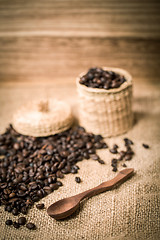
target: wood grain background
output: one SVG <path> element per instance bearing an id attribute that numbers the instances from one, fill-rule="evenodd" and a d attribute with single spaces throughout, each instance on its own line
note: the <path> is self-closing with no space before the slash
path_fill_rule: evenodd
<path id="1" fill-rule="evenodd" d="M 48 0 L 44 1 L 40 0 L 29 1 L 21 0 L 0 0 L 0 85 L 13 84 L 35 84 L 52 83 L 60 86 L 64 84 L 69 86 L 74 84 L 75 77 L 81 72 L 92 66 L 107 66 L 120 67 L 130 71 L 136 82 L 142 81 L 155 83 L 159 83 L 160 67 L 160 5 L 159 0 L 155 1 L 149 0 L 91 0 Z"/>

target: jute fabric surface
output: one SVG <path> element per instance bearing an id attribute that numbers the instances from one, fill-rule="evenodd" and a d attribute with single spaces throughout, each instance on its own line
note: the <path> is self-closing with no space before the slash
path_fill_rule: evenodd
<path id="1" fill-rule="evenodd" d="M 112 138 L 105 139 L 110 147 L 116 142 L 122 150 L 124 147 L 123 138 L 128 137 L 132 139 L 134 143 L 133 148 L 135 155 L 131 161 L 126 162 L 127 166 L 135 169 L 136 173 L 132 178 L 116 189 L 101 194 L 84 201 L 80 204 L 80 207 L 73 216 L 65 220 L 59 222 L 49 217 L 45 210 L 39 210 L 34 206 L 26 217 L 28 221 L 34 222 L 37 226 L 37 230 L 31 231 L 22 226 L 19 230 L 5 225 L 5 220 L 9 218 L 17 220 L 17 218 L 5 211 L 1 205 L 0 210 L 0 239 L 11 240 L 44 240 L 104 240 L 108 239 L 125 240 L 146 240 L 144 239 L 158 240 L 160 235 L 160 179 L 159 175 L 160 169 L 160 150 L 159 146 L 160 134 L 159 122 L 160 116 L 160 95 L 159 88 L 155 88 L 148 86 L 138 86 L 134 90 L 134 114 L 136 121 L 133 127 L 127 134 Z M 75 175 L 69 174 L 62 180 L 64 185 L 58 190 L 52 193 L 40 201 L 44 203 L 46 208 L 52 203 L 62 198 L 72 196 L 97 185 L 114 177 L 116 173 L 112 172 L 110 163 L 113 156 L 107 149 L 98 151 L 101 158 L 105 161 L 105 165 L 101 165 L 97 162 L 93 160 L 84 160 L 77 164 L 80 168 L 79 173 Z M 76 89 L 64 89 L 55 90 L 51 85 L 45 93 L 43 87 L 36 88 L 32 87 L 25 88 L 24 92 L 22 87 L 16 88 L 0 88 L 0 104 L 1 108 L 0 129 L 2 133 L 10 120 L 12 114 L 20 104 L 30 98 L 41 97 L 47 94 L 50 98 L 55 91 L 57 96 L 71 103 L 75 114 L 77 114 Z M 80 176 L 83 182 L 79 184 L 74 181 L 75 176 Z M 141 143 L 146 143 L 150 145 L 150 149 L 144 149 Z M 118 170 L 122 169 L 120 164 Z"/>

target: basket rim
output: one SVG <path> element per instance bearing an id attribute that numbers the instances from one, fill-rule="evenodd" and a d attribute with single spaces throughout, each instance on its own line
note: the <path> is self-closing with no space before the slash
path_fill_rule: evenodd
<path id="1" fill-rule="evenodd" d="M 78 77 L 76 79 L 76 83 L 77 87 L 85 91 L 92 93 L 108 93 L 106 94 L 112 93 L 116 93 L 121 91 L 125 89 L 130 86 L 132 86 L 132 77 L 130 73 L 124 69 L 120 68 L 108 67 L 102 67 L 102 69 L 112 71 L 124 76 L 126 80 L 126 82 L 125 82 L 118 88 L 108 89 L 110 90 L 96 88 L 88 87 L 84 85 L 79 83 L 80 77 L 81 77 L 87 73 L 85 72 L 80 73 Z"/>

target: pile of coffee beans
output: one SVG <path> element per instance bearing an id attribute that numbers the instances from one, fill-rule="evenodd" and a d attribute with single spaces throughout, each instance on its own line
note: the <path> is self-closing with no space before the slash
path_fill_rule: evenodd
<path id="1" fill-rule="evenodd" d="M 27 222 L 26 218 L 24 217 L 20 217 L 16 223 L 16 221 L 12 221 L 11 219 L 6 220 L 5 224 L 9 226 L 12 226 L 13 224 L 13 227 L 18 229 L 19 228 L 22 226 L 24 226 L 25 224 L 27 225 L 25 226 L 30 230 L 35 230 L 36 228 L 35 224 L 30 222 L 29 223 L 26 224 L 26 221 Z"/>
<path id="2" fill-rule="evenodd" d="M 100 135 L 95 135 L 91 133 L 87 133 L 84 128 L 78 126 L 53 136 L 37 138 L 34 137 L 24 136 L 18 133 L 10 126 L 4 134 L 0 135 L 0 205 L 5 205 L 5 211 L 11 212 L 15 216 L 20 213 L 27 214 L 28 210 L 33 204 L 52 192 L 58 189 L 63 184 L 58 179 L 64 178 L 64 174 L 73 173 L 73 174 L 77 173 L 79 168 L 76 163 L 84 159 L 88 159 L 92 157 L 100 161 L 99 157 L 95 154 L 97 149 L 107 148 L 107 144 L 105 143 Z M 37 206 L 38 209 L 43 208 L 43 206 Z M 77 183 L 81 181 L 76 178 Z M 16 222 L 14 226 L 18 226 Z M 28 224 L 28 228 L 32 228 Z M 103 161 L 99 163 L 104 163 Z"/>
<path id="3" fill-rule="evenodd" d="M 124 77 L 124 76 L 119 75 L 119 74 L 112 71 L 103 70 L 102 68 L 96 67 L 94 68 L 90 68 L 86 74 L 80 78 L 80 79 L 79 83 L 84 85 L 88 87 L 95 88 L 97 88 L 106 89 L 106 90 L 120 87 L 126 80 Z"/>

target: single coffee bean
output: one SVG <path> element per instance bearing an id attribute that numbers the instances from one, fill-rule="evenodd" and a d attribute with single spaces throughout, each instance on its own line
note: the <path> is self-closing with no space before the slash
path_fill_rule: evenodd
<path id="1" fill-rule="evenodd" d="M 18 208 L 14 208 L 12 211 L 12 214 L 15 216 L 17 216 L 19 213 L 17 209 Z"/>
<path id="2" fill-rule="evenodd" d="M 20 227 L 19 223 L 15 222 L 13 222 L 13 224 L 14 228 L 18 229 Z"/>
<path id="3" fill-rule="evenodd" d="M 26 223 L 26 218 L 24 217 L 20 217 L 18 220 L 19 225 L 25 225 Z"/>
<path id="4" fill-rule="evenodd" d="M 142 146 L 147 149 L 149 148 L 149 145 L 143 143 Z"/>
<path id="5" fill-rule="evenodd" d="M 44 208 L 44 204 L 42 202 L 41 204 L 37 204 L 36 207 L 38 209 L 43 209 Z"/>
<path id="6" fill-rule="evenodd" d="M 27 223 L 26 226 L 29 230 L 35 230 L 36 228 L 35 224 L 30 222 L 31 223 Z"/>
<path id="7" fill-rule="evenodd" d="M 128 161 L 132 159 L 132 155 L 130 154 L 126 154 L 124 158 L 127 162 Z"/>
<path id="8" fill-rule="evenodd" d="M 99 158 L 100 157 L 96 154 L 92 154 L 94 155 L 91 155 L 91 158 L 94 160 L 98 160 Z"/>
<path id="9" fill-rule="evenodd" d="M 63 185 L 61 181 L 57 181 L 56 183 L 59 187 Z"/>
<path id="10" fill-rule="evenodd" d="M 115 148 L 108 150 L 113 154 L 117 154 L 118 153 L 117 149 L 113 149 Z"/>
<path id="11" fill-rule="evenodd" d="M 102 159 L 98 159 L 98 162 L 101 164 L 105 164 L 105 163 Z"/>
<path id="12" fill-rule="evenodd" d="M 13 222 L 11 221 L 13 220 L 8 219 L 9 220 L 6 220 L 5 224 L 10 226 L 10 224 L 11 226 Z"/>
<path id="13" fill-rule="evenodd" d="M 127 166 L 125 163 L 121 165 L 124 167 L 128 167 Z"/>
<path id="14" fill-rule="evenodd" d="M 117 172 L 117 167 L 115 165 L 112 170 L 112 171 Z"/>
<path id="15" fill-rule="evenodd" d="M 132 140 L 128 139 L 129 138 L 124 138 L 125 146 L 132 145 L 133 145 L 133 144 Z"/>
<path id="16" fill-rule="evenodd" d="M 75 177 L 75 181 L 78 183 L 82 182 L 81 181 L 80 177 Z"/>

